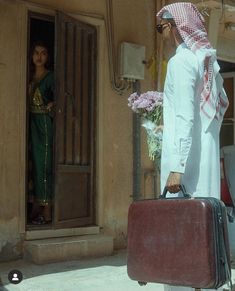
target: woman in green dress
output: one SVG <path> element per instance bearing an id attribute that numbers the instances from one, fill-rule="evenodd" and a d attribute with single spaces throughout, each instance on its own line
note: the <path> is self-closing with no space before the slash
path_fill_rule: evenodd
<path id="1" fill-rule="evenodd" d="M 32 224 L 43 224 L 51 222 L 51 204 L 53 188 L 52 185 L 52 168 L 53 146 L 53 119 L 52 114 L 55 103 L 54 98 L 54 76 L 53 72 L 49 70 L 49 55 L 47 47 L 44 43 L 38 42 L 33 45 L 31 59 L 32 67 L 29 86 L 30 114 L 30 145 L 32 161 L 32 171 L 33 183 L 32 192 L 34 197 L 33 206 L 33 210 L 34 216 L 32 220 Z"/>

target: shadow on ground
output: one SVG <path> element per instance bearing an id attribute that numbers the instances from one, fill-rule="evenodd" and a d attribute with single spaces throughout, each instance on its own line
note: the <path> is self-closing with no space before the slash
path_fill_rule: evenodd
<path id="1" fill-rule="evenodd" d="M 233 285 L 232 288 L 232 290 L 228 289 L 227 290 L 226 288 L 222 290 L 225 291 L 235 291 L 235 285 Z"/>
<path id="2" fill-rule="evenodd" d="M 75 261 L 69 261 L 39 265 L 34 264 L 23 260 L 19 260 L 5 263 L 0 263 L 0 291 L 8 291 L 8 289 L 4 286 L 9 284 L 8 278 L 8 274 L 11 270 L 16 269 L 22 272 L 24 279 L 27 279 L 40 276 L 58 273 L 62 273 L 77 270 L 81 270 L 85 269 L 103 267 L 107 266 L 107 271 L 109 267 L 120 267 L 126 265 L 126 250 L 121 250 L 117 252 L 114 252 L 112 255 L 99 258 L 91 258 L 87 259 L 83 258 Z"/>

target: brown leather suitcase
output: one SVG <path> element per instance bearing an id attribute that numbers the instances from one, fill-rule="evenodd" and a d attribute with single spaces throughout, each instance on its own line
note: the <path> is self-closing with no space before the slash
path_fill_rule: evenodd
<path id="1" fill-rule="evenodd" d="M 214 289 L 218 288 L 227 282 L 231 282 L 231 275 L 230 258 L 227 227 L 226 209 L 223 203 L 219 200 L 215 198 L 192 198 L 184 192 L 184 198 L 165 198 L 167 191 L 165 188 L 163 195 L 159 199 L 153 200 L 141 200 L 133 202 L 129 208 L 128 221 L 127 271 L 130 278 L 139 282 L 140 285 L 152 282 L 167 284 L 177 286 L 186 286 L 194 288 Z"/>

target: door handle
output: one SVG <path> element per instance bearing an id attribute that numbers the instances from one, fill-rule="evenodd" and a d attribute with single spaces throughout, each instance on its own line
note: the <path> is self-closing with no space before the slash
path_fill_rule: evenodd
<path id="1" fill-rule="evenodd" d="M 75 99 L 73 95 L 67 91 L 65 93 L 66 98 L 70 101 L 73 107 L 75 106 Z"/>
<path id="2" fill-rule="evenodd" d="M 60 114 L 64 111 L 60 108 L 58 110 L 59 115 Z"/>

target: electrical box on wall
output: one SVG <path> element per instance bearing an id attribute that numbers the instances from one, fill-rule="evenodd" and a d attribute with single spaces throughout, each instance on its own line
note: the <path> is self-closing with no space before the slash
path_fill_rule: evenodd
<path id="1" fill-rule="evenodd" d="M 128 79 L 137 80 L 144 79 L 144 75 L 145 63 L 144 65 L 145 57 L 145 48 L 146 47 L 135 44 L 126 42 L 122 42 L 120 46 L 120 75 L 121 79 L 125 79 L 124 78 Z"/>

